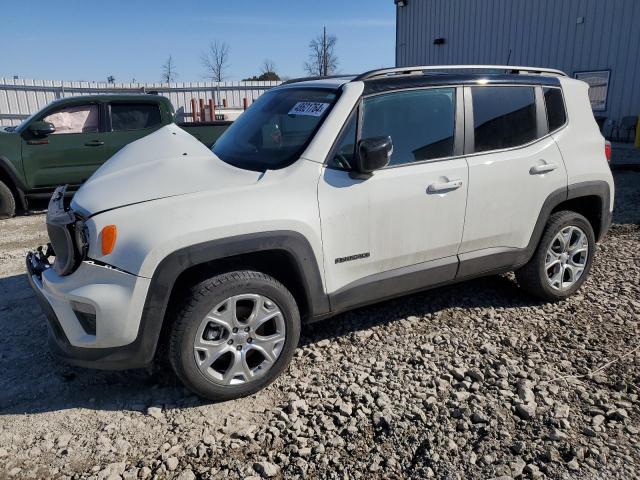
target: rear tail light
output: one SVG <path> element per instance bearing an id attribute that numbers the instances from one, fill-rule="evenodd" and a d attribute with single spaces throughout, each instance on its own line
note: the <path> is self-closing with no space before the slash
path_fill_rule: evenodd
<path id="1" fill-rule="evenodd" d="M 609 141 L 605 141 L 605 155 L 608 162 L 612 161 L 611 160 L 611 156 L 612 152 L 611 144 Z"/>

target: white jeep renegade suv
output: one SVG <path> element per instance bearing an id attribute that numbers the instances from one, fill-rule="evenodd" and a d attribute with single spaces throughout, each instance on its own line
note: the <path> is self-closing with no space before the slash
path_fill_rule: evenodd
<path id="1" fill-rule="evenodd" d="M 173 124 L 125 147 L 97 171 L 76 194 L 69 208 L 63 204 L 63 188 L 54 193 L 47 218 L 51 246 L 28 255 L 29 277 L 50 323 L 52 352 L 74 364 L 102 368 L 135 368 L 147 365 L 160 355 L 168 357 L 178 377 L 195 393 L 215 400 L 245 396 L 267 385 L 286 368 L 296 347 L 302 323 L 312 322 L 358 306 L 465 279 L 514 270 L 522 289 L 551 302 L 572 295 L 588 277 L 598 242 L 610 225 L 614 187 L 605 152 L 606 146 L 590 108 L 587 85 L 555 70 L 520 67 L 475 66 L 471 67 L 415 67 L 374 71 L 359 75 L 288 82 L 263 94 L 225 133 L 210 150 Z"/>

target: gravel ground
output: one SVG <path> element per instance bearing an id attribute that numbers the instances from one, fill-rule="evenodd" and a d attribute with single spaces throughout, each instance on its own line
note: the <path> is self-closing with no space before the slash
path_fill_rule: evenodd
<path id="1" fill-rule="evenodd" d="M 640 327 L 640 172 L 616 172 L 617 200 L 613 227 L 599 249 L 590 279 L 578 294 L 559 304 L 543 304 L 519 291 L 511 275 L 490 277 L 399 299 L 349 313 L 306 328 L 292 365 L 274 384 L 252 397 L 219 404 L 203 403 L 179 386 L 169 374 L 155 375 L 145 371 L 101 372 L 64 366 L 50 357 L 45 347 L 45 323 L 22 271 L 25 252 L 45 240 L 42 214 L 0 222 L 0 477 L 25 478 L 245 478 L 249 477 L 366 478 L 640 478 Z"/>

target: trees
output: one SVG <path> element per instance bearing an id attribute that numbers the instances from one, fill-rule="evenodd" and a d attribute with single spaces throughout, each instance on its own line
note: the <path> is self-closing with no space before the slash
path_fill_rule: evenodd
<path id="1" fill-rule="evenodd" d="M 280 76 L 276 72 L 275 62 L 273 60 L 265 59 L 261 67 L 260 75 L 255 75 L 251 77 L 245 79 L 242 81 L 280 81 Z"/>
<path id="2" fill-rule="evenodd" d="M 111 84 L 115 83 L 115 77 L 113 75 L 109 75 L 107 78 L 107 83 L 111 83 Z"/>
<path id="3" fill-rule="evenodd" d="M 168 83 L 175 82 L 178 75 L 175 69 L 175 63 L 173 62 L 172 55 L 170 55 L 166 61 L 162 66 L 162 74 L 161 81 L 164 83 Z"/>
<path id="4" fill-rule="evenodd" d="M 312 40 L 309 45 L 310 52 L 309 55 L 309 60 L 305 63 L 304 67 L 307 73 L 312 76 L 325 76 L 330 75 L 336 72 L 338 64 L 338 59 L 334 52 L 335 46 L 337 42 L 337 37 L 333 35 L 327 35 L 325 26 L 322 34 Z"/>
<path id="5" fill-rule="evenodd" d="M 225 79 L 228 66 L 229 52 L 229 45 L 223 42 L 213 41 L 209 43 L 208 49 L 201 55 L 201 62 L 206 70 L 206 77 L 211 79 L 212 81 L 221 82 Z"/>

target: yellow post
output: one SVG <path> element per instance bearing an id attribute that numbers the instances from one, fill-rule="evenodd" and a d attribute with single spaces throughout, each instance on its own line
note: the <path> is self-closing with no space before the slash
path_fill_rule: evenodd
<path id="1" fill-rule="evenodd" d="M 638 149 L 640 149 L 640 115 L 638 121 L 636 125 L 636 130 L 635 147 Z"/>

